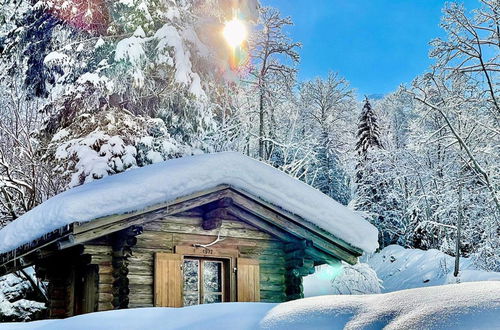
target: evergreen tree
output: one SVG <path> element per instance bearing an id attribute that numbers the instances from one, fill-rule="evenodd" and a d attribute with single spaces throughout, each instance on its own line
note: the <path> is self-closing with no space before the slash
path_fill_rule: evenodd
<path id="1" fill-rule="evenodd" d="M 356 149 L 361 157 L 365 160 L 367 159 L 368 151 L 371 148 L 382 148 L 379 137 L 380 133 L 377 121 L 377 117 L 367 97 L 365 103 L 360 116 L 359 121 L 357 135 L 358 141 L 356 145 Z"/>
<path id="2" fill-rule="evenodd" d="M 382 247 L 388 244 L 388 240 L 392 240 L 384 228 L 384 223 L 385 219 L 384 214 L 385 205 L 383 205 L 384 197 L 387 193 L 386 190 L 387 184 L 384 180 L 382 167 L 384 166 L 383 158 L 379 157 L 381 154 L 377 152 L 383 148 L 380 139 L 380 133 L 375 112 L 367 97 L 359 118 L 357 136 L 358 140 L 355 148 L 358 154 L 359 159 L 357 164 L 356 181 L 357 185 L 356 192 L 355 208 L 368 213 L 372 222 L 379 230 L 379 243 Z"/>

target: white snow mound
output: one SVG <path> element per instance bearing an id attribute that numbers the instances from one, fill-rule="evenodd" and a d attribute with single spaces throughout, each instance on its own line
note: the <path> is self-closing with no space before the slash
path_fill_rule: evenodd
<path id="1" fill-rule="evenodd" d="M 497 329 L 500 324 L 500 282 L 474 282 L 451 285 L 413 289 L 384 294 L 357 296 L 327 296 L 308 298 L 280 304 L 260 303 L 229 303 L 200 305 L 182 308 L 144 308 L 93 313 L 61 320 L 52 320 L 23 323 L 8 323 L 0 325 L 0 329 L 19 330 L 35 329 L 40 330 L 60 330 L 64 329 L 81 330 L 104 330 L 120 328 L 126 330 L 159 329 L 187 329 L 191 330 L 226 329 L 353 329 Z"/>
<path id="2" fill-rule="evenodd" d="M 500 272 L 490 272 L 477 269 L 472 258 L 461 257 L 458 277 L 453 277 L 455 258 L 435 249 L 426 250 L 414 249 L 409 249 L 396 245 L 391 245 L 386 247 L 379 252 L 367 257 L 367 262 L 383 282 L 383 288 L 382 292 L 388 292 L 419 287 L 425 287 L 450 284 L 461 282 L 496 281 L 500 281 Z"/>
<path id="3" fill-rule="evenodd" d="M 118 174 L 74 188 L 53 197 L 10 223 L 0 231 L 0 253 L 5 253 L 61 227 L 76 222 L 87 222 L 100 217 L 137 211 L 153 205 L 165 202 L 203 190 L 226 184 L 243 190 L 299 216 L 331 233 L 350 244 L 367 252 L 373 252 L 378 246 L 377 238 L 378 234 L 377 229 L 357 214 L 310 186 L 268 165 L 238 153 L 232 152 L 199 155 L 170 160 Z"/>

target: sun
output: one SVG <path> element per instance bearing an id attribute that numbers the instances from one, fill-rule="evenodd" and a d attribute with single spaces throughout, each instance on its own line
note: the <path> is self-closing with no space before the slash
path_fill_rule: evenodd
<path id="1" fill-rule="evenodd" d="M 246 39 L 248 34 L 247 29 L 245 25 L 240 19 L 234 18 L 233 20 L 226 22 L 223 32 L 224 37 L 229 45 L 234 48 L 241 45 Z"/>

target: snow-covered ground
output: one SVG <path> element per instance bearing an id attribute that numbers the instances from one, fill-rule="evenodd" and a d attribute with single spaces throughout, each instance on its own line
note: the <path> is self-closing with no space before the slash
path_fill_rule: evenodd
<path id="1" fill-rule="evenodd" d="M 476 269 L 471 258 L 460 258 L 460 270 L 458 278 L 453 276 L 455 258 L 435 249 L 425 251 L 418 249 L 406 249 L 397 245 L 392 245 L 383 249 L 380 253 L 376 253 L 369 257 L 366 261 L 382 281 L 383 288 L 381 292 L 390 292 L 404 289 L 448 284 L 464 282 L 481 281 L 500 281 L 500 272 L 489 272 Z"/>
<path id="2" fill-rule="evenodd" d="M 418 249 L 406 249 L 397 245 L 391 245 L 379 252 L 362 258 L 359 264 L 352 266 L 345 264 L 334 267 L 325 265 L 318 267 L 315 273 L 304 278 L 304 293 L 306 297 L 333 294 L 350 294 L 390 292 L 406 289 L 475 281 L 500 281 L 500 272 L 489 272 L 476 269 L 471 258 L 460 258 L 460 270 L 458 278 L 453 276 L 454 266 L 454 257 L 433 249 L 425 251 Z M 380 283 L 376 280 L 378 276 Z"/>
<path id="3" fill-rule="evenodd" d="M 434 287 L 413 289 L 383 294 L 346 296 L 342 295 L 313 297 L 280 304 L 258 303 L 229 303 L 193 306 L 179 309 L 163 308 L 151 308 L 122 310 L 87 314 L 62 320 L 50 320 L 27 323 L 8 323 L 0 325 L 0 330 L 25 330 L 29 329 L 44 330 L 88 330 L 113 329 L 132 330 L 155 329 L 279 329 L 429 329 L 491 329 L 500 328 L 500 282 L 474 282 Z"/>

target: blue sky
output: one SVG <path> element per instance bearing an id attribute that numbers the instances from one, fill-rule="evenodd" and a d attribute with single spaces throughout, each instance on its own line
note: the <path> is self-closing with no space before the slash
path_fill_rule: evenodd
<path id="1" fill-rule="evenodd" d="M 304 80 L 326 75 L 329 70 L 338 72 L 347 79 L 360 95 L 369 94 L 384 94 L 395 90 L 400 83 L 409 82 L 416 76 L 424 72 L 432 62 L 428 57 L 429 47 L 428 42 L 435 37 L 443 36 L 443 32 L 439 26 L 441 10 L 446 0 L 261 0 L 263 4 L 279 8 L 283 15 L 292 17 L 295 26 L 287 30 L 292 38 L 303 43 L 299 79 Z M 466 0 L 462 1 L 468 10 L 478 7 L 479 0 Z"/>

